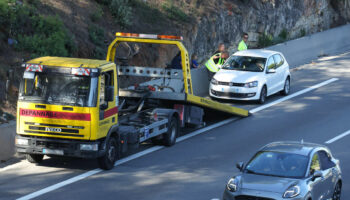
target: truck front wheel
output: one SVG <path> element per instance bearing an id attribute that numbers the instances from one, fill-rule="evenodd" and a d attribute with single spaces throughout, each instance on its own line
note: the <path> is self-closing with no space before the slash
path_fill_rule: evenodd
<path id="1" fill-rule="evenodd" d="M 105 170 L 109 170 L 113 168 L 114 166 L 114 164 L 118 157 L 118 148 L 116 139 L 114 137 L 110 137 L 107 143 L 106 147 L 106 151 L 105 155 L 99 158 L 98 159 L 98 163 L 100 168 Z"/>
<path id="2" fill-rule="evenodd" d="M 38 163 L 42 162 L 44 155 L 38 154 L 26 154 L 26 159 L 31 163 Z"/>
<path id="3" fill-rule="evenodd" d="M 170 146 L 174 145 L 176 141 L 176 137 L 178 136 L 179 126 L 179 125 L 178 121 L 176 117 L 172 117 L 170 122 L 169 123 L 168 130 L 163 136 L 163 144 L 166 146 Z"/>

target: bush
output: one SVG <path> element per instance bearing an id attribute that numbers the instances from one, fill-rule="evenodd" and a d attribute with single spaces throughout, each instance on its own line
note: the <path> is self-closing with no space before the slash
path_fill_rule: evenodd
<path id="1" fill-rule="evenodd" d="M 90 26 L 89 24 L 88 31 L 89 33 L 89 37 L 91 41 L 92 42 L 96 45 L 98 46 L 102 46 L 104 43 L 104 30 L 100 27 L 96 25 L 92 24 Z"/>
<path id="2" fill-rule="evenodd" d="M 101 7 L 99 5 L 96 10 L 92 13 L 90 17 L 93 22 L 97 22 L 101 20 L 103 15 L 103 11 Z"/>
<path id="3" fill-rule="evenodd" d="M 116 23 L 124 27 L 130 26 L 132 23 L 132 9 L 129 3 L 129 0 L 111 0 L 110 5 L 109 4 L 110 11 L 115 20 Z"/>
<path id="4" fill-rule="evenodd" d="M 166 13 L 166 14 L 170 19 L 182 22 L 187 22 L 189 21 L 189 17 L 186 13 L 176 6 L 171 2 L 167 2 L 162 5 L 163 9 Z"/>
<path id="5" fill-rule="evenodd" d="M 16 49 L 19 50 L 31 52 L 32 57 L 47 56 L 47 55 L 54 56 L 70 56 L 75 50 L 75 46 L 72 39 L 68 35 L 66 30 L 61 20 L 57 17 L 47 16 L 48 17 L 38 16 L 34 16 L 30 18 L 32 23 L 31 23 L 33 30 L 33 35 L 19 34 L 17 38 L 18 38 L 18 44 L 16 45 Z"/>
<path id="6" fill-rule="evenodd" d="M 260 35 L 258 39 L 258 46 L 261 47 L 265 47 L 270 46 L 274 44 L 274 39 L 272 35 L 271 34 L 267 34 L 265 33 L 261 35 Z"/>
<path id="7" fill-rule="evenodd" d="M 70 56 L 75 50 L 75 45 L 66 30 L 62 21 L 58 17 L 46 16 L 42 16 L 35 6 L 39 2 L 36 0 L 27 1 L 21 4 L 14 0 L 0 0 L 0 31 L 4 33 L 2 37 L 5 38 L 12 38 L 17 40 L 18 42 L 15 46 L 16 50 L 25 51 L 30 52 L 32 57 L 44 56 L 48 55 L 55 56 Z"/>
<path id="8" fill-rule="evenodd" d="M 300 31 L 300 37 L 304 37 L 306 34 L 306 32 L 304 28 L 303 27 Z"/>
<path id="9" fill-rule="evenodd" d="M 284 28 L 280 33 L 278 36 L 280 38 L 284 40 L 287 40 L 288 36 L 288 31 Z"/>

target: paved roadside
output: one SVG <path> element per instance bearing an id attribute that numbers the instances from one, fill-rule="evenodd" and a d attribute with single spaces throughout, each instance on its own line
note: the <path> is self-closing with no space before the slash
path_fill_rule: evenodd
<path id="1" fill-rule="evenodd" d="M 11 158 L 15 154 L 14 143 L 15 137 L 16 125 L 15 121 L 11 121 L 8 123 L 0 125 L 0 161 L 1 163 Z"/>

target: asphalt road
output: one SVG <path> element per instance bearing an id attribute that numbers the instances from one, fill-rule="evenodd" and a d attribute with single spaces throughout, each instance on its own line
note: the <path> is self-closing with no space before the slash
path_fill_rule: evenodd
<path id="1" fill-rule="evenodd" d="M 235 163 L 239 161 L 247 162 L 250 157 L 262 146 L 270 142 L 285 140 L 303 140 L 308 142 L 323 143 L 345 132 L 350 130 L 350 53 L 304 66 L 292 72 L 292 94 L 333 78 L 340 79 L 262 110 L 256 109 L 259 105 L 240 104 L 240 105 L 256 112 L 248 118 L 233 119 L 224 125 L 204 132 L 181 142 L 170 148 L 150 147 L 153 152 L 121 164 L 109 171 L 90 171 L 97 168 L 96 161 L 51 158 L 47 158 L 43 163 L 37 166 L 24 161 L 0 170 L 0 199 L 16 199 L 28 195 L 53 185 L 52 191 L 47 189 L 41 191 L 37 199 L 137 199 L 150 200 L 165 199 L 170 200 L 181 199 L 210 199 L 221 198 L 227 180 L 238 171 L 235 167 Z M 340 159 L 343 172 L 343 200 L 350 199 L 350 158 L 349 149 L 350 135 L 328 144 L 336 158 Z M 283 97 L 276 95 L 268 99 L 268 103 L 275 102 Z M 77 176 L 86 173 L 96 173 L 81 180 Z M 71 184 L 65 184 L 67 179 L 73 180 Z"/>

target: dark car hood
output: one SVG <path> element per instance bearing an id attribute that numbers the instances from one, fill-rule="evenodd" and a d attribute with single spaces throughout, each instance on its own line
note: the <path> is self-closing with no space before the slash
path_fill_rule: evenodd
<path id="1" fill-rule="evenodd" d="M 283 193 L 291 186 L 297 183 L 299 181 L 296 179 L 279 177 L 269 176 L 258 175 L 252 174 L 247 174 L 245 173 L 241 175 L 240 179 L 240 184 L 241 188 L 255 190 L 273 192 L 279 193 Z"/>

